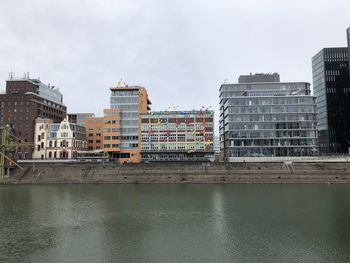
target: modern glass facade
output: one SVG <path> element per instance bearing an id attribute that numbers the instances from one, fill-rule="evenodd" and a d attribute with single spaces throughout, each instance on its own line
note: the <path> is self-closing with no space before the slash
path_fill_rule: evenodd
<path id="1" fill-rule="evenodd" d="M 147 90 L 144 87 L 124 85 L 126 86 L 111 88 L 110 106 L 112 110 L 118 110 L 120 113 L 120 121 L 119 125 L 120 129 L 120 133 L 118 136 L 120 140 L 118 147 L 120 151 L 116 157 L 119 158 L 121 162 L 132 162 L 136 163 L 141 161 L 141 114 L 149 111 L 151 102 L 148 98 Z"/>
<path id="2" fill-rule="evenodd" d="M 139 135 L 139 92 L 136 88 L 135 90 L 122 90 L 124 91 L 112 90 L 110 101 L 110 105 L 112 109 L 120 109 L 122 117 L 121 118 L 121 135 L 125 138 L 129 138 L 122 141 L 120 147 L 122 149 L 134 149 L 139 147 L 139 143 L 138 139 Z"/>
<path id="3" fill-rule="evenodd" d="M 350 26 L 347 30 L 347 37 L 348 49 L 348 53 L 349 59 L 350 57 Z M 350 59 L 349 60 L 349 76 L 350 74 Z"/>
<path id="4" fill-rule="evenodd" d="M 255 83 L 225 84 L 220 87 L 220 145 L 221 151 L 227 161 L 231 157 L 261 157 L 284 156 L 304 156 L 317 154 L 316 110 L 316 106 L 314 97 L 310 95 L 310 84 L 302 82 L 298 83 L 284 83 L 277 82 L 273 83 Z"/>
<path id="5" fill-rule="evenodd" d="M 314 96 L 316 97 L 317 109 L 317 123 L 320 151 L 321 154 L 349 153 L 350 137 L 350 94 L 349 71 L 349 57 L 348 48 L 325 48 L 315 55 L 312 59 Z"/>

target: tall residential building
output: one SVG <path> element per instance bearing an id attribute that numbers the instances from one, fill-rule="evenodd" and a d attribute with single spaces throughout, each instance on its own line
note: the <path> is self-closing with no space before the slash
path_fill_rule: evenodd
<path id="1" fill-rule="evenodd" d="M 149 112 L 141 115 L 142 155 L 142 160 L 147 161 L 181 161 L 192 160 L 205 161 L 214 159 L 213 140 L 214 112 L 207 110 L 201 110 L 197 111 L 163 111 Z"/>
<path id="2" fill-rule="evenodd" d="M 258 73 L 254 74 L 254 76 L 251 72 L 250 75 L 243 75 L 239 76 L 238 83 L 248 83 L 265 82 L 280 82 L 280 75 L 277 73 L 270 74 Z"/>
<path id="3" fill-rule="evenodd" d="M 22 79 L 14 79 L 11 74 L 9 81 L 8 79 L 6 83 L 6 94 L 0 94 L 0 126 L 9 125 L 12 129 L 14 135 L 29 144 L 27 146 L 18 148 L 17 155 L 17 159 L 26 159 L 31 158 L 34 146 L 34 132 L 35 120 L 38 118 L 45 118 L 52 119 L 56 124 L 62 121 L 66 115 L 66 107 L 63 103 L 63 96 L 58 89 L 53 86 L 43 84 L 39 79 L 32 79 L 27 76 Z"/>
<path id="4" fill-rule="evenodd" d="M 136 163 L 141 161 L 141 114 L 147 112 L 151 103 L 148 98 L 147 92 L 145 88 L 137 86 L 126 86 L 111 88 L 110 107 L 111 108 L 104 111 L 105 115 L 104 117 L 87 118 L 88 145 L 90 150 L 100 150 L 109 154 L 110 158 L 115 158 L 119 162 L 132 162 Z"/>
<path id="5" fill-rule="evenodd" d="M 89 118 L 95 117 L 95 114 L 91 113 L 69 113 L 68 116 L 68 120 L 70 123 L 74 123 L 78 125 L 86 127 L 86 119 Z"/>
<path id="6" fill-rule="evenodd" d="M 321 154 L 348 153 L 350 145 L 350 97 L 349 64 L 349 56 L 348 47 L 342 48 L 327 48 L 323 49 L 312 58 L 313 78 L 313 88 L 316 99 L 317 107 L 317 121 L 320 150 Z"/>
<path id="7" fill-rule="evenodd" d="M 35 148 L 33 154 L 33 159 L 69 159 L 78 157 L 78 152 L 87 150 L 86 134 L 85 127 L 78 125 L 74 123 L 70 123 L 66 117 L 61 123 L 55 123 L 50 119 L 46 119 L 38 118 L 35 122 Z"/>
<path id="8" fill-rule="evenodd" d="M 227 161 L 235 157 L 251 157 L 294 156 L 304 156 L 317 154 L 316 109 L 315 98 L 310 95 L 310 84 L 305 82 L 263 82 L 257 83 L 223 84 L 220 88 L 220 145 L 223 156 Z"/>

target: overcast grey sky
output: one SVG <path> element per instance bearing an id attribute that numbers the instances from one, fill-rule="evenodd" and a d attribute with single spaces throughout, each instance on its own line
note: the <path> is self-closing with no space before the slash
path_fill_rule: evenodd
<path id="1" fill-rule="evenodd" d="M 311 68 L 311 57 L 323 47 L 346 46 L 346 28 L 350 26 L 350 0 L 217 0 L 213 1 L 197 0 L 59 0 L 55 1 L 43 0 L 0 0 L 0 89 L 5 90 L 5 82 L 11 70 L 19 77 L 29 70 L 31 78 L 39 76 L 43 82 L 59 86 L 64 95 L 64 100 L 69 112 L 91 112 L 101 115 L 102 109 L 109 106 L 109 87 L 114 86 L 121 77 L 130 85 L 140 85 L 146 87 L 155 110 L 162 110 L 174 103 L 182 110 L 211 106 L 218 111 L 218 89 L 225 79 L 235 83 L 239 75 L 260 72 L 279 72 L 283 81 L 312 81 Z"/>

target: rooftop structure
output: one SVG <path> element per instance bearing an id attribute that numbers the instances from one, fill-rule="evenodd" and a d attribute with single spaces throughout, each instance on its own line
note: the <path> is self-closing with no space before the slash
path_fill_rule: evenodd
<path id="1" fill-rule="evenodd" d="M 270 82 L 280 82 L 280 75 L 277 73 L 272 73 L 274 74 L 269 73 L 267 74 L 261 73 L 257 73 L 253 75 L 250 72 L 250 75 L 243 75 L 239 76 L 238 83 L 251 83 Z"/>

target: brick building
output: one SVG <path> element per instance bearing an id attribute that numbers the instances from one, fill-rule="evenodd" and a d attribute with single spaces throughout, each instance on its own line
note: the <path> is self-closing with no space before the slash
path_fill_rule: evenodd
<path id="1" fill-rule="evenodd" d="M 63 96 L 58 89 L 53 86 L 43 84 L 39 79 L 31 79 L 27 76 L 22 79 L 15 79 L 11 76 L 9 80 L 6 83 L 6 91 L 4 94 L 0 94 L 0 126 L 10 125 L 15 136 L 28 143 L 28 146 L 18 148 L 17 155 L 17 159 L 28 159 L 32 157 L 34 142 L 34 132 L 35 120 L 38 118 L 44 118 L 53 120 L 54 123 L 58 123 L 62 121 L 66 115 L 66 107 L 63 103 Z"/>

